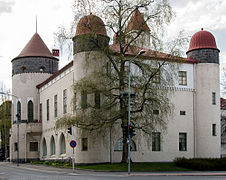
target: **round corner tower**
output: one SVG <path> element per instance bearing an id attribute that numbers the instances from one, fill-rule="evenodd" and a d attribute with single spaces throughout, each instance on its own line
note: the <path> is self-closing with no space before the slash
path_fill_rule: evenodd
<path id="1" fill-rule="evenodd" d="M 219 65 L 219 49 L 217 48 L 215 38 L 210 32 L 202 30 L 194 34 L 191 39 L 189 49 L 186 54 L 188 58 L 194 59 L 198 61 L 194 68 L 194 85 L 196 90 L 194 106 L 195 114 L 195 157 L 212 158 L 220 157 L 220 135 L 221 137 L 220 128 L 220 88 Z"/>
<path id="2" fill-rule="evenodd" d="M 74 60 L 73 64 L 74 70 L 74 79 L 75 83 L 86 77 L 90 76 L 93 72 L 106 67 L 107 60 L 104 52 L 109 46 L 109 42 L 110 38 L 107 35 L 105 25 L 101 18 L 95 15 L 91 14 L 81 18 L 77 24 L 76 33 L 73 39 L 74 47 Z M 75 150 L 76 163 L 94 163 L 107 162 L 108 160 L 109 149 L 103 147 L 103 142 L 103 138 L 96 137 L 96 135 L 92 135 L 89 133 L 82 133 L 79 129 L 75 129 L 74 132 L 75 137 L 79 139 L 87 138 L 89 143 L 95 142 L 95 145 L 90 145 L 93 147 L 89 151 L 83 152 Z M 80 102 L 81 92 L 76 92 L 76 97 L 78 100 L 80 106 Z M 97 153 L 102 146 L 102 151 L 100 155 Z M 88 98 L 88 99 L 89 102 L 92 99 Z"/>
<path id="3" fill-rule="evenodd" d="M 49 77 L 58 70 L 58 58 L 53 57 L 51 53 L 41 38 L 38 33 L 35 33 L 19 55 L 12 60 L 12 83 L 13 105 L 12 128 L 12 132 L 10 140 L 10 157 L 11 161 L 16 161 L 18 157 L 16 150 L 16 146 L 19 147 L 19 161 L 25 162 L 34 159 L 38 159 L 39 155 L 40 145 L 39 145 L 41 134 L 41 123 L 39 119 L 39 94 L 36 86 L 41 83 Z M 18 128 L 17 123 L 17 119 L 16 114 L 20 114 L 21 120 Z M 18 135 L 18 130 L 19 128 L 19 145 L 16 145 L 18 141 L 17 139 Z"/>

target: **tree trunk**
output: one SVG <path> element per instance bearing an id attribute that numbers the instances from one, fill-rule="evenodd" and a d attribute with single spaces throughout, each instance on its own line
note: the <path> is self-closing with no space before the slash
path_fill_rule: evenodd
<path id="1" fill-rule="evenodd" d="M 127 128 L 123 128 L 122 126 L 123 136 L 123 147 L 122 158 L 121 163 L 128 163 L 128 151 L 127 136 L 126 136 L 128 129 Z"/>

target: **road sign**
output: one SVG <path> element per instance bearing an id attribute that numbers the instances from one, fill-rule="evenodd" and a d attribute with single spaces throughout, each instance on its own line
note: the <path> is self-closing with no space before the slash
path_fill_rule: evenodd
<path id="1" fill-rule="evenodd" d="M 70 142 L 70 146 L 73 148 L 75 148 L 77 144 L 78 143 L 74 140 L 71 140 Z"/>

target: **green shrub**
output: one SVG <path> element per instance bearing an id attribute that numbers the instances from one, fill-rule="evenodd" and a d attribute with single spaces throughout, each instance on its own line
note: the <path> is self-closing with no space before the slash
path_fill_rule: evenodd
<path id="1" fill-rule="evenodd" d="M 174 160 L 175 167 L 176 166 L 191 169 L 195 170 L 206 171 L 225 171 L 226 169 L 226 158 L 194 158 L 190 159 L 182 158 L 178 158 Z"/>

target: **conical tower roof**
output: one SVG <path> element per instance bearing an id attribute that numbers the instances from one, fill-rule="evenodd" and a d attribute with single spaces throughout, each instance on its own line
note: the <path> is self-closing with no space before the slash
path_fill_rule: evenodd
<path id="1" fill-rule="evenodd" d="M 150 30 L 147 24 L 144 19 L 144 18 L 138 9 L 139 8 L 137 8 L 132 15 L 132 16 L 127 26 L 126 31 L 127 32 L 129 32 L 133 30 L 141 30 L 141 29 L 145 31 L 150 31 Z"/>
<path id="2" fill-rule="evenodd" d="M 56 59 L 55 56 L 54 58 L 46 45 L 39 35 L 38 33 L 35 33 L 27 44 L 21 52 L 15 59 L 25 57 L 46 57 Z"/>

